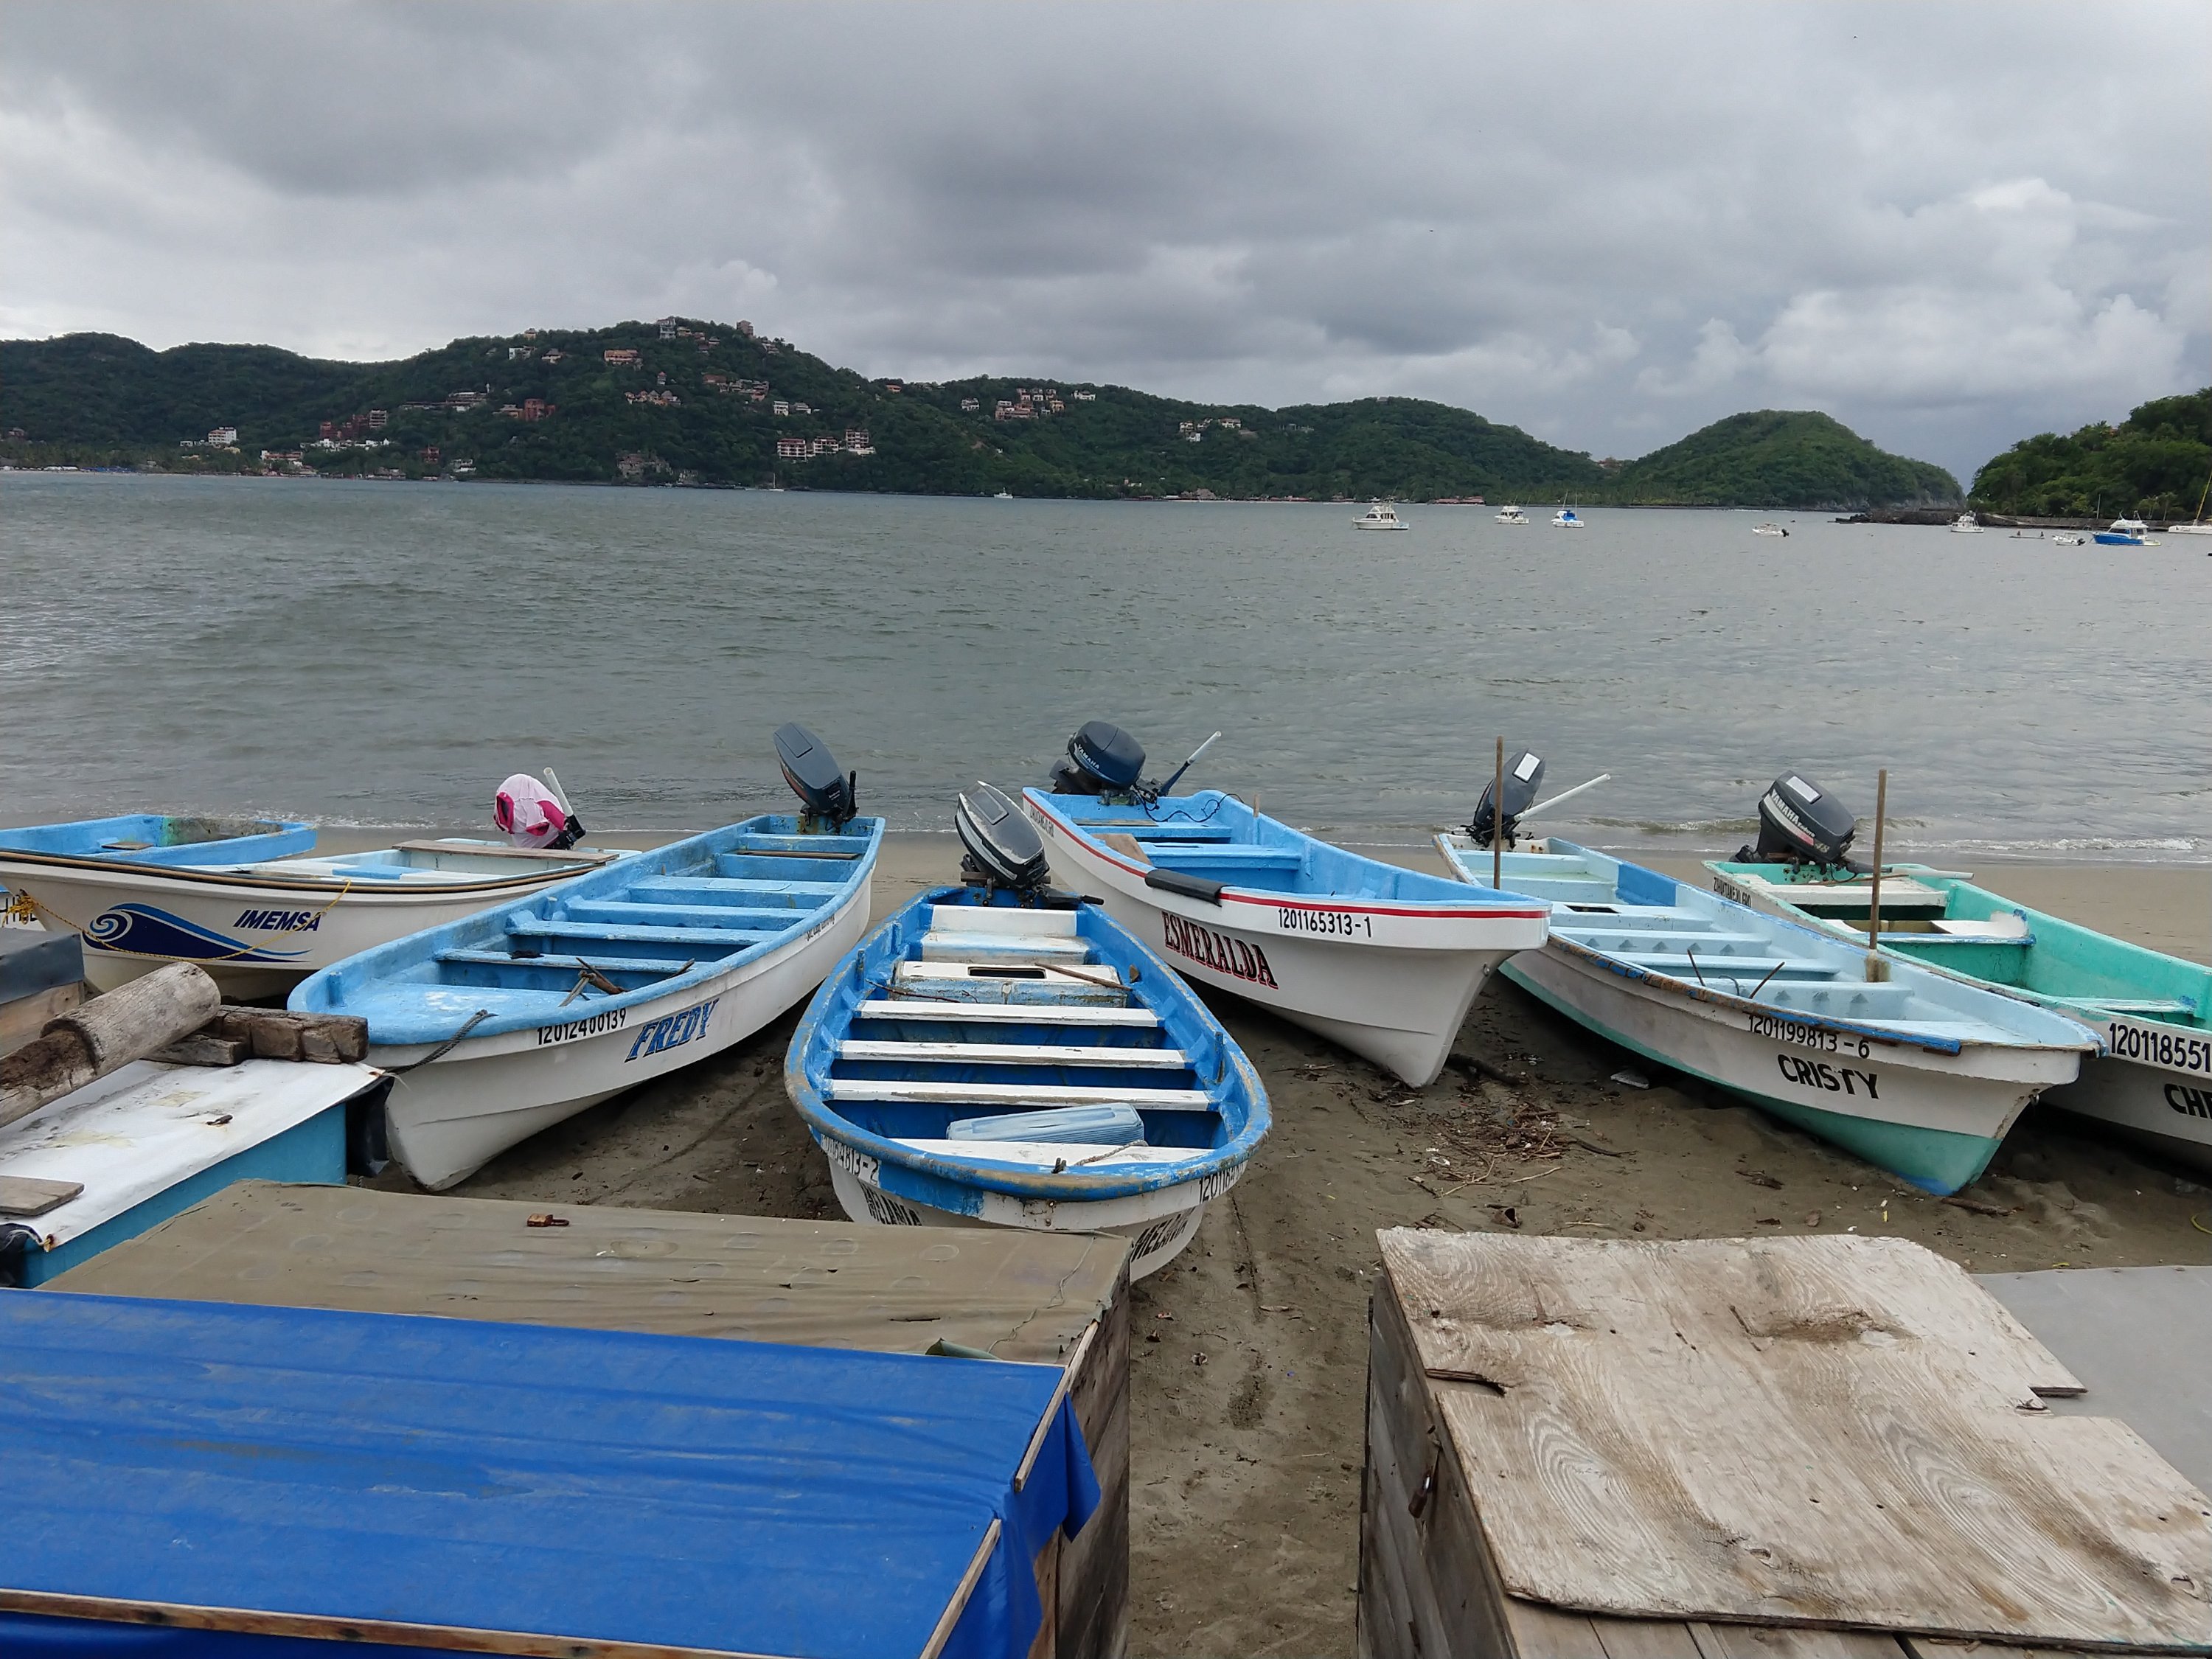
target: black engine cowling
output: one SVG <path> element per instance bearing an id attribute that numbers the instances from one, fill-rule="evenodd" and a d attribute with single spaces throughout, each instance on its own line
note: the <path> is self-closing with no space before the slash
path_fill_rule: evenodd
<path id="1" fill-rule="evenodd" d="M 1510 757 L 1505 765 L 1504 778 L 1504 842 L 1509 848 L 1515 843 L 1518 817 L 1533 805 L 1543 775 L 1545 763 L 1531 751 L 1522 750 Z M 1496 781 L 1486 785 L 1467 830 L 1479 847 L 1491 847 L 1497 823 Z"/>
<path id="2" fill-rule="evenodd" d="M 1756 844 L 1738 850 L 1737 861 L 1856 868 L 1847 854 L 1856 831 L 1856 817 L 1836 799 L 1794 772 L 1786 772 L 1776 780 L 1758 803 L 1759 836 Z"/>
<path id="3" fill-rule="evenodd" d="M 974 791 L 958 795 L 954 823 L 964 851 L 963 867 L 988 884 L 1027 891 L 1042 888 L 1048 877 L 1048 866 L 1044 844 L 1036 828 L 1006 794 L 988 784 L 978 782 Z"/>
<path id="4" fill-rule="evenodd" d="M 802 827 L 839 831 L 856 815 L 857 773 L 845 773 L 825 746 L 802 726 L 790 722 L 776 731 L 774 739 L 783 776 L 803 804 Z"/>
<path id="5" fill-rule="evenodd" d="M 1085 723 L 1068 742 L 1066 754 L 1054 763 L 1046 786 L 1050 793 L 1106 797 L 1135 794 L 1146 761 L 1146 750 L 1123 729 L 1101 720 Z"/>

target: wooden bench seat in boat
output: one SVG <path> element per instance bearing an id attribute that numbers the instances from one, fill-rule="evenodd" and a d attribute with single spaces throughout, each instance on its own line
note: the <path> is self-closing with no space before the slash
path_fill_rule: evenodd
<path id="1" fill-rule="evenodd" d="M 727 907 L 709 903 L 681 906 L 665 903 L 641 903 L 624 900 L 570 901 L 562 905 L 562 917 L 571 921 L 636 926 L 663 926 L 675 924 L 776 932 L 791 925 L 796 912 L 790 907 Z"/>
<path id="2" fill-rule="evenodd" d="M 508 936 L 514 939 L 592 939 L 622 943 L 711 947 L 716 956 L 734 954 L 745 945 L 778 937 L 780 930 L 732 928 L 707 926 L 652 926 L 517 918 L 508 923 Z"/>
<path id="3" fill-rule="evenodd" d="M 713 881 L 719 885 L 741 887 L 755 894 L 778 893 L 817 900 L 835 898 L 842 890 L 842 884 L 832 880 L 769 877 L 750 873 L 740 859 L 722 854 L 716 858 L 716 877 L 665 878 L 661 879 L 677 881 Z"/>
<path id="4" fill-rule="evenodd" d="M 690 908 L 744 907 L 760 904 L 763 883 L 779 897 L 787 896 L 793 888 L 809 889 L 823 884 L 816 881 L 780 878 L 719 876 L 712 877 L 661 877 L 639 881 L 623 895 L 626 902 L 647 904 L 668 904 Z M 769 907 L 783 910 L 787 922 L 790 904 L 780 902 Z"/>
<path id="5" fill-rule="evenodd" d="M 1709 978 L 1716 975 L 1732 978 L 1771 975 L 1775 981 L 1785 979 L 1830 981 L 1837 976 L 1835 965 L 1817 960 L 1780 957 L 1771 954 L 1758 956 L 1699 955 L 1695 957 L 1679 951 L 1607 951 L 1603 953 L 1616 961 L 1694 982 L 1701 971 Z"/>
<path id="6" fill-rule="evenodd" d="M 990 1024 L 1025 1024 L 1154 1028 L 1161 1024 L 1158 1015 L 1146 1008 L 1113 1006 L 1105 1002 L 1015 1004 L 939 1001 L 917 995 L 872 1000 L 860 1006 L 855 1018 Z"/>
<path id="7" fill-rule="evenodd" d="M 1000 1084 L 835 1078 L 829 1079 L 828 1096 L 838 1101 L 987 1105 L 999 1103 L 1039 1107 L 1086 1104 L 1130 1104 L 1143 1109 L 1211 1111 L 1214 1105 L 1209 1094 L 1200 1090 L 1155 1089 L 1139 1084 L 1126 1087 L 1089 1085 L 1030 1084 Z"/>
<path id="8" fill-rule="evenodd" d="M 925 935 L 921 945 L 924 962 L 1025 963 L 1081 964 L 1091 960 L 1088 946 L 1079 939 L 1012 935 L 973 934 L 945 934 L 933 932 Z"/>
<path id="9" fill-rule="evenodd" d="M 1191 1062 L 1182 1050 L 1161 1048 L 1004 1044 L 963 1042 L 939 1042 L 846 1039 L 838 1043 L 841 1060 L 880 1061 L 941 1061 L 960 1064 L 1058 1065 L 1174 1070 L 1188 1068 Z"/>
<path id="10" fill-rule="evenodd" d="M 1123 1006 L 1127 994 L 1119 988 L 1062 975 L 1046 966 L 1009 963 L 995 966 L 970 963 L 908 962 L 895 967 L 890 988 L 894 999 L 950 1000 L 988 1004 L 1012 1004 L 1030 1007 L 1065 1005 Z"/>
<path id="11" fill-rule="evenodd" d="M 556 953 L 519 957 L 502 951 L 456 947 L 438 951 L 434 961 L 461 966 L 480 966 L 505 970 L 535 970 L 562 974 L 573 980 L 586 969 L 611 975 L 641 975 L 657 979 L 670 976 L 681 964 L 665 959 L 625 957 L 593 953 L 587 956 Z"/>

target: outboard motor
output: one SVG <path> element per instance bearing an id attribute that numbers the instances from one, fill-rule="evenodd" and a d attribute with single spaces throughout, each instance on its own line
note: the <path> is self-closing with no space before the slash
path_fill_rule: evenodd
<path id="1" fill-rule="evenodd" d="M 1069 741 L 1066 756 L 1054 763 L 1047 786 L 1049 793 L 1091 795 L 1111 801 L 1137 799 L 1142 793 L 1139 782 L 1146 755 L 1139 744 L 1121 728 L 1101 720 L 1086 722 Z"/>
<path id="2" fill-rule="evenodd" d="M 1866 869 L 1846 856 L 1856 831 L 1856 818 L 1839 801 L 1793 772 L 1786 772 L 1776 780 L 1758 803 L 1759 836 L 1756 844 L 1741 848 L 1736 856 L 1739 862 L 1782 863 L 1794 868 L 1802 865 L 1862 871 Z"/>
<path id="3" fill-rule="evenodd" d="M 1543 775 L 1545 762 L 1531 751 L 1521 750 L 1510 757 L 1504 769 L 1503 839 L 1508 848 L 1515 845 L 1518 817 L 1533 805 Z M 1497 804 L 1493 799 L 1497 787 L 1495 779 L 1486 787 L 1466 830 L 1480 848 L 1489 848 L 1498 830 Z"/>
<path id="4" fill-rule="evenodd" d="M 963 881 L 989 889 L 1004 887 L 1025 896 L 1037 895 L 1045 888 L 1049 873 L 1045 847 L 1036 828 L 1006 794 L 988 784 L 979 782 L 973 792 L 958 795 L 954 824 L 963 849 Z"/>
<path id="5" fill-rule="evenodd" d="M 805 833 L 837 833 L 856 815 L 857 773 L 844 773 L 826 747 L 802 726 L 791 722 L 776 730 L 774 739 L 783 776 L 801 801 L 800 830 Z"/>

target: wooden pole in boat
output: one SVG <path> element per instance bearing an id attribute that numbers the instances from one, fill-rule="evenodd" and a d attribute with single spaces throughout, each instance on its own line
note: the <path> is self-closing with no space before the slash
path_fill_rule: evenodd
<path id="1" fill-rule="evenodd" d="M 1502 876 L 1504 741 L 1501 735 L 1497 740 L 1495 771 L 1493 787 L 1492 848 L 1493 852 L 1493 888 L 1502 889 Z"/>
<path id="2" fill-rule="evenodd" d="M 1884 854 L 1887 772 L 1885 768 L 1878 772 L 1876 813 L 1875 830 L 1868 939 L 1869 951 L 1865 969 L 1868 981 L 1887 980 L 1886 965 L 1879 956 L 1879 938 L 1881 921 L 1881 892 Z"/>

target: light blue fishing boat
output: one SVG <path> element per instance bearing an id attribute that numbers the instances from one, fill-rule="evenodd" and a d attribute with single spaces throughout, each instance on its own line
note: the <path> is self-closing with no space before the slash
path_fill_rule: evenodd
<path id="1" fill-rule="evenodd" d="M 291 1009 L 365 1017 L 373 1063 L 399 1073 L 386 1112 L 391 1151 L 421 1185 L 448 1188 L 523 1139 L 614 1094 L 709 1057 L 750 1036 L 805 998 L 865 933 L 883 820 L 854 816 L 853 783 L 804 729 L 788 726 L 776 734 L 787 778 L 806 805 L 801 815 L 766 814 L 620 860 L 538 894 L 369 950 L 308 977 L 290 995 Z"/>
<path id="2" fill-rule="evenodd" d="M 1194 992 L 1095 902 L 1030 892 L 979 885 L 939 887 L 916 896 L 836 967 L 802 1018 L 787 1056 L 786 1088 L 829 1162 L 840 1203 L 854 1221 L 1111 1232 L 1131 1240 L 1133 1279 L 1164 1267 L 1194 1236 L 1206 1205 L 1235 1186 L 1270 1126 L 1267 1096 L 1255 1067 Z"/>
<path id="3" fill-rule="evenodd" d="M 294 856 L 311 850 L 316 841 L 316 830 L 305 822 L 183 815 L 136 814 L 0 830 L 0 850 L 174 867 L 239 863 Z"/>
<path id="4" fill-rule="evenodd" d="M 2014 902 L 1958 875 L 1911 864 L 1884 866 L 1880 945 L 1885 954 L 1924 964 L 1964 981 L 2084 1021 L 2104 1038 L 2105 1055 L 2086 1061 L 2078 1081 L 2050 1091 L 2049 1103 L 2118 1126 L 2201 1170 L 2212 1164 L 2212 968 L 2147 949 Z M 1717 890 L 1731 898 L 1864 944 L 1874 890 L 1868 873 L 1779 863 L 1708 861 Z"/>
<path id="5" fill-rule="evenodd" d="M 1873 960 L 1865 950 L 1820 929 L 1767 915 L 1658 873 L 1556 838 L 1539 850 L 1503 854 L 1503 878 L 1512 889 L 1551 901 L 1550 939 L 1504 964 L 1505 976 L 1563 1013 L 1620 1046 L 1735 1093 L 1932 1193 L 1950 1194 L 1978 1177 L 2020 1112 L 2041 1091 L 2070 1083 L 2100 1043 L 2080 1023 L 1904 961 Z M 1461 833 L 1436 838 L 1447 863 L 1466 880 L 1486 879 L 1492 856 Z"/>

